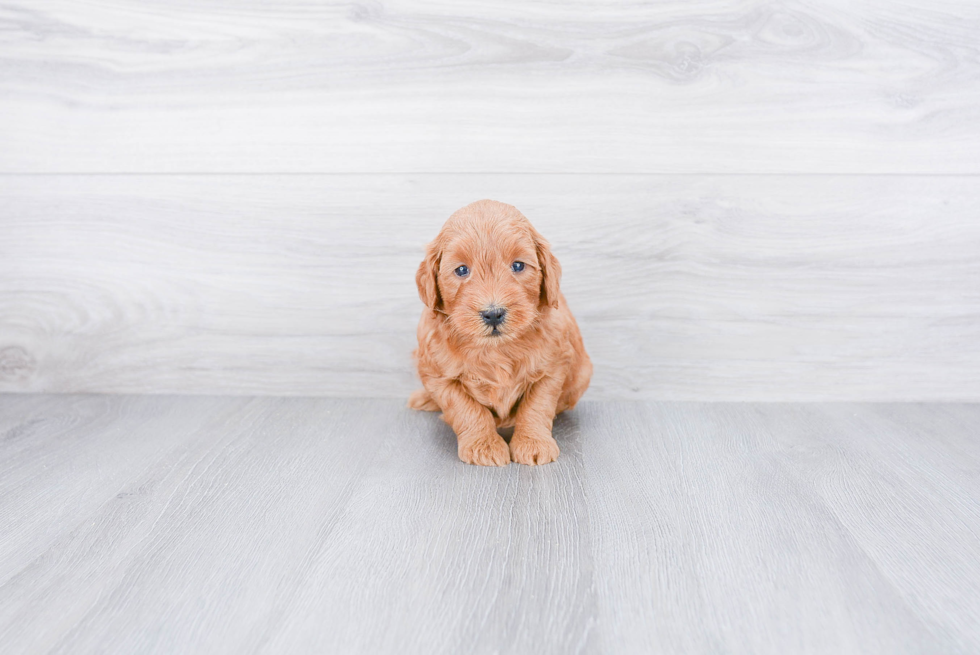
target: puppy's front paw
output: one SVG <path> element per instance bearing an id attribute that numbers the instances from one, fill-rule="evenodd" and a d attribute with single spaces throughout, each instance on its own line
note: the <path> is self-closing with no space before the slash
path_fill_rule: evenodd
<path id="1" fill-rule="evenodd" d="M 531 466 L 545 464 L 555 461 L 558 457 L 560 452 L 558 445 L 552 436 L 530 437 L 515 433 L 510 443 L 511 459 L 515 462 Z"/>
<path id="2" fill-rule="evenodd" d="M 462 461 L 470 464 L 486 466 L 507 466 L 510 462 L 510 454 L 507 443 L 498 434 L 494 434 L 465 440 L 458 443 L 458 455 Z"/>

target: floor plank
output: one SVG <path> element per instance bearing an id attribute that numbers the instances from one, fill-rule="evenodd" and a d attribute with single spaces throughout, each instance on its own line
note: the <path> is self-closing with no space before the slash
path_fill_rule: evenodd
<path id="1" fill-rule="evenodd" d="M 248 629 L 258 619 L 263 630 L 274 628 L 277 607 L 303 586 L 304 568 L 324 548 L 359 475 L 386 438 L 384 427 L 393 405 L 364 409 L 364 404 L 352 400 L 342 404 L 304 399 L 256 400 L 195 398 L 178 403 L 188 413 L 207 399 L 211 406 L 207 421 L 186 429 L 166 417 L 143 416 L 150 428 L 137 432 L 140 441 L 159 442 L 155 429 L 163 429 L 181 439 L 181 444 L 154 443 L 166 453 L 150 466 L 130 466 L 109 497 L 89 507 L 82 522 L 35 511 L 30 533 L 60 532 L 60 538 L 49 544 L 32 537 L 33 557 L 0 586 L 0 643 L 6 644 L 5 652 L 213 652 L 243 652 L 256 647 L 258 636 Z M 52 509 L 73 501 L 78 489 L 40 478 L 32 491 L 48 494 Z M 183 627 L 170 631 L 119 630 L 124 616 Z M 117 432 L 102 438 L 102 454 L 107 456 L 135 435 Z M 18 509 L 17 499 L 3 495 L 0 517 Z M 144 398 L 137 402 L 169 406 L 173 399 Z M 3 541 L 4 551 L 11 547 L 9 532 Z M 79 484 L 84 478 L 78 473 L 69 480 Z M 84 443 L 92 440 L 83 433 L 75 436 Z M 57 445 L 44 450 L 56 454 Z"/>
<path id="2" fill-rule="evenodd" d="M 225 2 L 218 0 L 136 4 L 123 0 L 19 0 L 3 4 L 3 74 L 0 78 L 0 172 L 150 172 L 287 172 L 898 173 L 980 173 L 980 64 L 976 48 L 980 8 L 969 0 L 845 2 L 766 1 L 566 2 L 544 0 L 498 3 L 466 1 L 311 3 L 300 0 Z"/>
<path id="3" fill-rule="evenodd" d="M 921 652 L 938 643 L 921 617 L 913 613 L 820 498 L 800 485 L 793 474 L 800 463 L 805 471 L 821 461 L 795 462 L 778 450 L 778 434 L 765 428 L 763 420 L 769 413 L 783 414 L 781 406 L 729 405 L 603 404 L 600 410 L 588 411 L 582 429 L 599 437 L 587 443 L 598 516 L 594 549 L 597 569 L 603 570 L 599 622 L 607 627 L 608 652 Z M 809 448 L 808 425 L 801 424 L 785 439 L 798 448 Z"/>
<path id="4" fill-rule="evenodd" d="M 410 412 L 391 400 L 284 398 L 131 397 L 0 395 L 1 524 L 16 520 L 41 539 L 24 538 L 25 530 L 0 530 L 0 643 L 5 653 L 489 652 L 971 653 L 980 648 L 980 565 L 979 405 L 762 404 L 587 402 L 555 421 L 562 454 L 557 463 L 539 468 L 484 469 L 458 462 L 452 432 L 433 414 Z M 78 502 L 95 479 L 103 490 L 97 500 Z M 25 509 L 22 498 L 44 500 Z"/>
<path id="5" fill-rule="evenodd" d="M 233 176 L 0 176 L 0 391 L 384 396 L 404 398 L 417 386 L 411 359 L 420 304 L 413 279 L 424 247 L 452 211 L 482 196 L 505 200 L 520 208 L 552 243 L 564 269 L 562 288 L 578 319 L 595 366 L 591 399 L 980 401 L 980 221 L 980 185 L 977 177 L 807 176 L 525 176 L 521 175 Z"/>
<path id="6" fill-rule="evenodd" d="M 41 552 L 90 519 L 97 509 L 117 498 L 146 491 L 122 489 L 138 474 L 157 465 L 173 450 L 181 447 L 211 420 L 220 420 L 243 404 L 240 399 L 181 399 L 97 396 L 43 397 L 44 403 L 35 405 L 32 396 L 4 398 L 4 413 L 17 419 L 0 437 L 0 522 L 3 526 L 0 542 L 0 582 L 6 582 Z"/>

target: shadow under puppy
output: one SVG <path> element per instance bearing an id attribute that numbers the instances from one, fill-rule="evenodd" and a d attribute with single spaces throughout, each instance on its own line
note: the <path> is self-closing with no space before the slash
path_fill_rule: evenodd
<path id="1" fill-rule="evenodd" d="M 428 248 L 416 276 L 420 298 L 426 306 L 418 326 L 417 368 L 424 387 L 410 396 L 409 408 L 440 412 L 457 435 L 459 459 L 470 464 L 504 466 L 511 461 L 529 465 L 544 464 L 556 460 L 560 450 L 551 433 L 555 415 L 574 406 L 588 386 L 593 369 L 576 323 L 559 288 L 560 266 L 544 239 L 514 206 L 484 199 L 460 209 L 451 216 Z M 514 427 L 509 446 L 496 429 Z"/>

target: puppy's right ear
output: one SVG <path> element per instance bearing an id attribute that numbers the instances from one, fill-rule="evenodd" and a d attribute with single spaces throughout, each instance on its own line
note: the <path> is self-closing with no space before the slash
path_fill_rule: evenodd
<path id="1" fill-rule="evenodd" d="M 416 274 L 416 281 L 420 298 L 427 307 L 433 310 L 441 308 L 442 303 L 437 280 L 441 256 L 441 252 L 435 240 L 426 247 L 426 254 L 419 267 Z"/>

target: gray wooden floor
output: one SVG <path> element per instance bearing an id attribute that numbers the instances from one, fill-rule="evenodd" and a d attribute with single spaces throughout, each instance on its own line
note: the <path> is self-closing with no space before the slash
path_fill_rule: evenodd
<path id="1" fill-rule="evenodd" d="M 980 640 L 980 405 L 586 403 L 555 423 L 563 457 L 542 468 L 484 469 L 457 462 L 452 433 L 432 414 L 412 413 L 393 400 L 71 395 L 0 395 L 0 649 L 3 653 L 494 652 L 522 653 L 763 652 L 978 652 Z"/>

